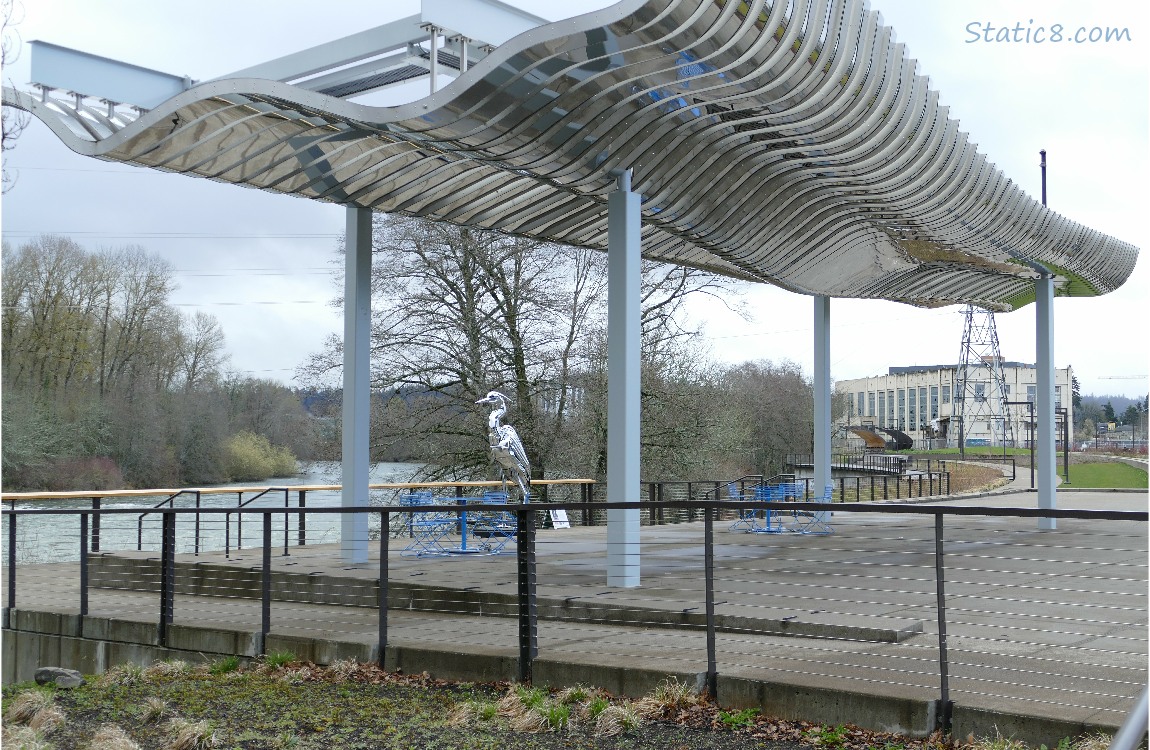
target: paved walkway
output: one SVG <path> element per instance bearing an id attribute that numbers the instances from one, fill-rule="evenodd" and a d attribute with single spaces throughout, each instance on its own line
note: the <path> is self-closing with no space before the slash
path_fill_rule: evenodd
<path id="1" fill-rule="evenodd" d="M 1117 727 L 1147 680 L 1147 524 L 1060 519 L 1058 531 L 1038 531 L 1036 519 L 955 515 L 946 519 L 946 589 L 951 699 L 960 707 L 1092 726 Z M 939 696 L 939 659 L 932 517 L 837 512 L 834 536 L 735 533 L 716 523 L 716 596 L 718 673 L 727 677 L 741 677 L 793 688 L 922 701 Z M 643 584 L 635 590 L 606 587 L 605 527 L 541 531 L 538 538 L 539 659 L 693 675 L 706 669 L 705 633 L 698 629 L 704 611 L 702 522 L 642 528 Z M 402 557 L 393 539 L 389 561 L 389 644 L 466 654 L 516 657 L 515 574 L 515 556 Z M 379 622 L 373 604 L 379 567 L 377 551 L 366 565 L 343 565 L 333 544 L 275 550 L 276 598 L 272 607 L 272 633 L 285 637 L 326 639 L 372 646 Z M 247 549 L 226 559 L 221 553 L 179 558 L 224 596 L 177 595 L 175 620 L 178 625 L 246 631 L 259 630 L 260 604 L 245 587 L 257 580 L 261 550 Z M 18 568 L 18 609 L 68 610 L 79 598 L 73 563 Z M 156 594 L 99 588 L 91 592 L 90 615 L 155 623 Z M 1065 491 L 1058 493 L 1059 508 L 1147 510 L 1145 493 Z M 945 501 L 948 506 L 1034 507 L 1034 493 L 1001 493 Z M 116 565 L 148 585 L 148 567 L 117 556 L 92 563 L 114 572 Z"/>

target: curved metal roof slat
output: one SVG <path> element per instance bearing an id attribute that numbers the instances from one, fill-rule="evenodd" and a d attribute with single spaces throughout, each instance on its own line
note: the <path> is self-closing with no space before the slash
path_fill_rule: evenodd
<path id="1" fill-rule="evenodd" d="M 473 225 L 535 238 L 599 248 L 606 246 L 605 196 L 614 188 L 611 170 L 631 167 L 636 191 L 642 194 L 644 255 L 815 294 L 884 298 L 928 306 L 970 301 L 1003 310 L 1029 301 L 1035 272 L 1026 262 L 1047 264 L 1063 294 L 1104 294 L 1126 281 L 1138 256 L 1136 248 L 1077 224 L 1037 204 L 981 155 L 887 27 L 861 0 L 750 0 L 626 0 L 603 10 L 530 30 L 499 47 L 438 93 L 401 107 L 372 108 L 273 81 L 222 79 L 191 88 L 137 118 L 48 97 L 46 102 L 5 87 L 3 100 L 41 117 L 64 142 L 79 153 L 316 199 Z"/>

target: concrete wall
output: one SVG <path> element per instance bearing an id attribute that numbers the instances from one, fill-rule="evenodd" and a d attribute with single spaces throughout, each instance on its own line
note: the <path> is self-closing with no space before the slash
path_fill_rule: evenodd
<path id="1" fill-rule="evenodd" d="M 191 663 L 215 661 L 225 656 L 257 657 L 260 652 L 259 633 L 172 625 L 166 646 L 160 646 L 155 623 L 80 616 L 73 612 L 45 612 L 17 609 L 5 614 L 0 642 L 4 684 L 30 680 L 38 666 L 61 666 L 94 675 L 128 661 L 144 667 L 160 660 L 180 659 Z M 856 691 L 767 682 L 729 674 L 720 674 L 717 682 L 720 705 L 729 708 L 759 707 L 765 715 L 836 725 L 846 723 L 875 730 L 925 737 L 935 728 L 936 701 L 926 697 L 889 698 Z M 427 672 L 436 678 L 469 681 L 513 680 L 517 674 L 517 649 L 461 644 L 451 650 L 388 645 L 383 664 L 388 670 L 415 673 Z M 642 664 L 615 659 L 608 663 L 595 664 L 593 654 L 580 654 L 580 662 L 541 657 L 532 664 L 535 685 L 562 687 L 579 684 L 600 686 L 616 694 L 634 697 L 645 695 L 670 676 L 702 687 L 703 675 L 650 670 Z M 1032 744 L 1054 747 L 1062 737 L 1116 729 L 959 708 L 954 713 L 954 736 L 995 736 L 996 731 Z M 321 639 L 292 634 L 289 630 L 268 635 L 265 652 L 290 651 L 299 658 L 321 664 L 352 658 L 365 663 L 378 660 L 377 643 L 360 640 Z"/>

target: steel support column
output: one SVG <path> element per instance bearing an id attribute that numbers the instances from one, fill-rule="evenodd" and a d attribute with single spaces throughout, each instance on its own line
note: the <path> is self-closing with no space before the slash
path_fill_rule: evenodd
<path id="1" fill-rule="evenodd" d="M 814 296 L 814 413 L 813 494 L 815 498 L 823 497 L 826 487 L 832 483 L 831 460 L 831 408 L 830 347 L 830 298 L 825 296 Z M 823 522 L 829 520 L 830 512 L 820 510 L 816 515 Z"/>
<path id="2" fill-rule="evenodd" d="M 640 246 L 640 195 L 631 192 L 630 174 L 629 169 L 618 176 L 618 188 L 608 198 L 608 423 L 607 501 L 612 502 L 636 502 L 640 500 L 640 324 L 641 269 Z M 608 586 L 633 587 L 640 585 L 639 509 L 608 509 L 607 558 L 607 582 Z"/>
<path id="3" fill-rule="evenodd" d="M 368 506 L 370 385 L 369 359 L 371 244 L 371 210 L 349 207 L 346 211 L 344 319 L 343 429 L 342 438 L 342 506 L 347 507 Z M 368 523 L 367 514 L 341 514 L 341 558 L 346 563 L 365 563 L 368 559 Z"/>
<path id="4" fill-rule="evenodd" d="M 1037 473 L 1038 507 L 1042 509 L 1056 509 L 1056 480 L 1055 419 L 1053 342 L 1053 309 L 1054 289 L 1053 276 L 1044 273 L 1036 283 L 1036 321 L 1037 419 Z M 1056 528 L 1056 518 L 1040 518 L 1038 526 L 1039 530 L 1052 530 Z"/>

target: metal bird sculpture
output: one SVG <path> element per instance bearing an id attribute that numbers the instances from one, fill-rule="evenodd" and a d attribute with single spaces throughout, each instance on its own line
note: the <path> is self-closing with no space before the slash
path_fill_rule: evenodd
<path id="1" fill-rule="evenodd" d="M 489 441 L 493 459 L 500 467 L 505 486 L 508 472 L 520 488 L 523 502 L 529 501 L 530 466 L 525 449 L 514 427 L 502 424 L 502 419 L 507 411 L 507 397 L 496 391 L 492 391 L 475 403 L 496 405 L 488 417 Z"/>

